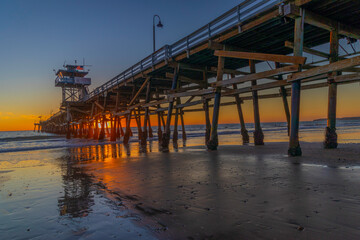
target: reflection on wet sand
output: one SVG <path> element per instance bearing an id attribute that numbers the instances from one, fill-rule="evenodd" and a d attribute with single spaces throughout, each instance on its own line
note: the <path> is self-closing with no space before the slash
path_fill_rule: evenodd
<path id="1" fill-rule="evenodd" d="M 84 217 L 88 215 L 91 210 L 91 207 L 94 205 L 94 201 L 91 188 L 92 188 L 93 182 L 91 176 L 87 173 L 86 173 L 84 168 L 78 167 L 73 166 L 72 159 L 70 161 L 63 163 L 61 167 L 64 192 L 64 195 L 58 199 L 58 204 L 60 216 L 66 215 L 72 218 L 80 217 Z"/>
<path id="2" fill-rule="evenodd" d="M 145 153 L 150 153 L 155 151 L 153 145 L 156 144 L 158 145 L 158 149 L 154 152 L 161 152 L 161 146 L 158 142 L 148 141 L 148 144 L 144 146 L 138 143 L 126 144 L 115 143 L 111 143 L 104 145 L 96 145 L 88 146 L 73 148 L 68 149 L 71 161 L 80 162 L 94 160 L 100 161 L 104 161 L 116 158 L 124 158 L 128 156 L 137 157 Z M 179 147 L 178 142 L 174 142 L 172 151 L 178 151 Z M 181 141 L 181 147 L 186 147 L 186 142 Z"/>
<path id="3" fill-rule="evenodd" d="M 300 162 L 291 162 L 287 157 L 277 154 L 284 144 L 269 144 L 260 148 L 246 146 L 224 147 L 216 152 L 206 152 L 200 147 L 180 148 L 178 153 L 142 152 L 138 143 L 126 146 L 115 144 L 70 149 L 69 159 L 74 165 L 66 165 L 76 168 L 63 172 L 70 175 L 63 178 L 66 191 L 77 194 L 69 196 L 68 206 L 72 205 L 76 213 L 91 212 L 92 202 L 87 183 L 103 190 L 105 196 L 141 217 L 135 218 L 161 237 L 176 239 L 190 237 L 195 239 L 210 238 L 220 239 L 257 238 L 265 236 L 272 238 L 290 238 L 299 237 L 322 238 L 326 236 L 339 237 L 344 236 L 344 226 L 346 230 L 345 238 L 355 238 L 360 237 L 356 224 L 348 219 L 358 219 L 357 213 L 360 208 L 360 195 L 355 193 L 360 181 L 357 169 L 324 168 L 319 165 L 307 165 L 302 163 L 320 163 L 324 158 L 329 165 L 339 165 L 338 156 L 350 156 L 346 161 L 339 164 L 346 165 L 356 160 L 357 150 L 349 147 L 330 152 L 306 143 L 302 145 L 312 154 L 301 158 Z M 333 228 L 331 235 L 328 228 Z M 73 204 L 73 200 L 79 203 Z"/>

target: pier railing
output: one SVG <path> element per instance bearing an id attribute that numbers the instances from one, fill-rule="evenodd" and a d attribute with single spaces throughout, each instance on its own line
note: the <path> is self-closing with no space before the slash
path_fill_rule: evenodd
<path id="1" fill-rule="evenodd" d="M 266 11 L 284 0 L 242 0 L 240 4 L 194 32 L 171 45 L 166 45 L 116 76 L 104 84 L 96 88 L 87 96 L 80 101 L 84 101 L 97 95 L 101 94 L 124 81 L 149 68 L 150 68 L 163 61 L 167 61 L 176 56 L 185 52 L 190 56 L 190 50 L 220 34 L 227 30 L 239 25 L 241 23 L 261 12 Z"/>

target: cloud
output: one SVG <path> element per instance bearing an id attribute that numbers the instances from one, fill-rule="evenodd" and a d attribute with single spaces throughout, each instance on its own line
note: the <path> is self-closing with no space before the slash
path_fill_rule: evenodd
<path id="1" fill-rule="evenodd" d="M 12 112 L 6 112 L 5 114 L 11 116 L 15 114 Z"/>
<path id="2" fill-rule="evenodd" d="M 38 116 L 36 115 L 21 115 L 21 118 L 26 119 L 33 120 L 38 119 Z"/>
<path id="3" fill-rule="evenodd" d="M 4 116 L 0 118 L 3 120 L 6 120 L 11 118 L 8 116 Z"/>

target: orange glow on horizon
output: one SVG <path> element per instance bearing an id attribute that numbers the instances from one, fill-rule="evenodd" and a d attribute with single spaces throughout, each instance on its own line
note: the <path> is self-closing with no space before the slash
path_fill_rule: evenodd
<path id="1" fill-rule="evenodd" d="M 327 88 L 315 89 L 301 92 L 300 121 L 311 121 L 315 119 L 323 118 L 327 118 Z M 358 97 L 359 83 L 352 83 L 354 84 L 338 85 L 337 114 L 337 118 L 348 117 L 360 117 L 360 109 L 356 106 L 360 106 L 360 98 Z M 38 115 L 26 115 L 19 112 L 7 112 L 2 109 L 0 111 L 0 131 L 34 130 L 34 123 L 39 121 Z M 275 99 L 260 99 L 259 101 L 261 122 L 285 122 L 286 120 L 282 101 L 279 97 Z M 230 106 L 224 106 L 220 108 L 219 123 L 239 123 L 238 113 L 235 105 Z M 205 124 L 205 115 L 202 110 L 201 112 L 185 112 L 184 119 L 186 125 Z M 245 101 L 242 106 L 245 122 L 249 123 L 253 122 L 253 116 L 252 101 Z M 157 116 L 151 114 L 150 119 L 152 127 L 157 127 Z M 234 100 L 228 97 L 221 100 L 222 104 Z M 131 122 L 131 127 L 138 127 L 134 118 Z M 121 124 L 124 130 L 126 126 L 126 120 L 122 119 Z M 210 107 L 210 119 L 212 119 L 212 110 Z M 200 108 L 203 107 L 199 105 L 191 108 Z M 141 122 L 143 126 L 144 118 L 141 117 Z M 174 125 L 174 114 L 171 121 Z M 288 99 L 289 105 L 291 104 L 290 96 Z M 178 124 L 181 124 L 180 119 Z M 110 121 L 108 125 L 110 128 Z M 6 106 L 10 109 L 10 106 Z"/>

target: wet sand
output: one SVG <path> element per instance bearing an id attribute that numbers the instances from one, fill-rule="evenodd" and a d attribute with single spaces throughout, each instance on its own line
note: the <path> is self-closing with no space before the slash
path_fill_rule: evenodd
<path id="1" fill-rule="evenodd" d="M 58 159 L 47 168 L 40 171 L 43 175 L 35 177 L 35 170 L 25 166 L 21 171 L 31 172 L 32 181 L 28 184 L 35 187 L 26 193 L 26 186 L 14 186 L 11 179 L 12 172 L 0 172 L 0 209 L 0 233 L 8 233 L 4 236 L 20 236 L 9 232 L 20 229 L 19 224 L 28 223 L 32 231 L 40 239 L 55 233 L 57 238 L 68 239 L 74 238 L 95 239 L 99 238 L 142 239 L 158 238 L 165 239 L 360 239 L 360 144 L 341 144 L 337 150 L 325 150 L 320 143 L 302 143 L 304 157 L 290 158 L 285 155 L 288 143 L 266 143 L 266 146 L 220 146 L 218 151 L 209 152 L 204 147 L 196 146 L 181 148 L 176 152 L 164 153 L 156 152 L 140 153 L 134 144 L 131 149 L 126 149 L 121 145 L 115 144 L 106 146 L 50 151 L 49 155 Z M 43 205 L 51 212 L 26 215 L 27 210 L 19 211 L 20 207 L 29 205 L 29 212 L 37 206 L 31 206 L 32 202 Z M 38 222 L 53 221 L 40 230 L 31 222 L 31 218 L 38 218 L 38 214 L 43 215 Z M 30 198 L 25 194 L 44 195 L 42 201 Z M 27 238 L 29 232 L 24 227 L 22 237 Z M 11 187 L 16 190 L 10 197 Z M 20 171 L 13 168 L 14 173 Z M 55 194 L 55 202 L 51 200 Z M 5 217 L 12 220 L 6 222 Z"/>

